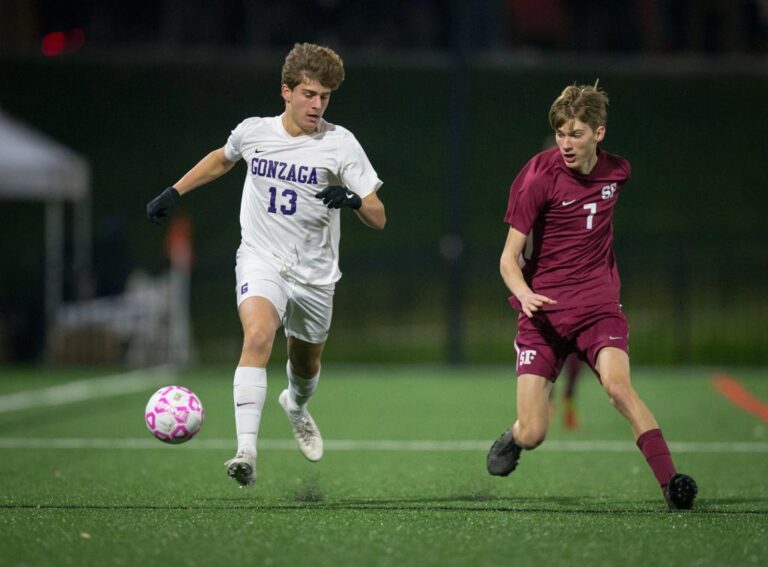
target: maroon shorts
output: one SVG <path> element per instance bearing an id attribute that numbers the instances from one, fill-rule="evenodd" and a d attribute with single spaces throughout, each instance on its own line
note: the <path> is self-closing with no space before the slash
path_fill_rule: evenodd
<path id="1" fill-rule="evenodd" d="M 532 319 L 521 312 L 518 319 L 518 333 L 515 340 L 515 346 L 517 353 L 517 375 L 532 374 L 544 377 L 553 382 L 556 380 L 568 355 L 575 352 L 581 360 L 586 361 L 596 374 L 596 361 L 599 351 L 605 347 L 616 347 L 628 353 L 628 322 L 618 303 L 551 311 L 537 311 Z"/>

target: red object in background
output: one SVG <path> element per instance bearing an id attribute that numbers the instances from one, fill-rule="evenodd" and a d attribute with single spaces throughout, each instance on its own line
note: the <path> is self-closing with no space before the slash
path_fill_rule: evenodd
<path id="1" fill-rule="evenodd" d="M 65 52 L 72 52 L 79 51 L 83 46 L 85 42 L 85 36 L 83 28 L 76 28 L 66 32 L 60 31 L 51 32 L 44 35 L 41 41 L 41 51 L 46 56 L 58 56 Z"/>
<path id="2" fill-rule="evenodd" d="M 57 56 L 64 52 L 67 46 L 67 42 L 66 33 L 58 31 L 56 32 L 50 32 L 43 37 L 41 43 L 41 51 L 46 56 Z"/>
<path id="3" fill-rule="evenodd" d="M 193 260 L 192 237 L 192 225 L 191 220 L 187 215 L 181 214 L 177 214 L 172 219 L 165 240 L 165 248 L 172 265 L 182 268 L 187 269 L 191 267 Z"/>

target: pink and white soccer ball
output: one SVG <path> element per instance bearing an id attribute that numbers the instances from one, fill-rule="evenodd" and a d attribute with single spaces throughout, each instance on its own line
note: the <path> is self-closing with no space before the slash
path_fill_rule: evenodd
<path id="1" fill-rule="evenodd" d="M 198 433 L 204 421 L 204 410 L 202 404 L 196 394 L 187 388 L 175 385 L 162 387 L 152 395 L 147 404 L 145 412 L 145 423 L 154 436 L 165 443 L 178 444 L 188 441 Z"/>

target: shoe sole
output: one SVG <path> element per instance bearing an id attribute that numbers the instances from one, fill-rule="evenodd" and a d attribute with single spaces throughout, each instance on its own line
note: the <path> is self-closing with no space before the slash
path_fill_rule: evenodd
<path id="1" fill-rule="evenodd" d="M 292 432 L 302 455 L 308 460 L 312 462 L 317 462 L 323 457 L 323 449 L 321 448 L 319 455 L 311 455 L 306 452 L 301 443 L 293 428 L 293 424 L 291 420 L 289 412 L 286 405 L 285 398 L 287 395 L 287 390 L 284 390 L 280 395 L 278 399 L 279 404 L 282 408 L 291 425 Z"/>
<path id="2" fill-rule="evenodd" d="M 253 468 L 250 464 L 243 462 L 239 463 L 234 463 L 227 468 L 227 475 L 237 481 L 241 488 L 244 487 L 253 487 L 254 483 L 253 474 Z"/>

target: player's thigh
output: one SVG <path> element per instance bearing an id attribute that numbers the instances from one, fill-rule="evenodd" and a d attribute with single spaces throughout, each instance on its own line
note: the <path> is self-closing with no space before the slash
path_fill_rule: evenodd
<path id="1" fill-rule="evenodd" d="M 620 350 L 626 355 L 628 351 L 629 324 L 618 303 L 596 307 L 581 318 L 576 326 L 580 329 L 576 338 L 576 346 L 583 354 L 585 360 L 597 374 L 602 382 L 602 376 L 598 366 L 598 357 L 605 350 Z M 612 365 L 610 368 L 615 369 Z"/>
<path id="2" fill-rule="evenodd" d="M 287 340 L 288 356 L 294 373 L 303 378 L 309 378 L 317 375 L 320 370 L 320 363 L 322 354 L 326 343 L 310 343 L 292 336 L 288 336 Z"/>
<path id="3" fill-rule="evenodd" d="M 550 380 L 543 376 L 532 374 L 523 374 L 517 377 L 517 403 L 520 409 L 527 412 L 529 407 L 533 411 L 537 411 L 543 408 L 548 408 L 549 402 L 549 395 L 552 388 L 553 384 Z"/>
<path id="4" fill-rule="evenodd" d="M 291 286 L 291 292 L 283 321 L 286 337 L 297 339 L 311 345 L 321 345 L 326 342 L 330 331 L 333 309 L 334 286 L 311 286 L 295 282 Z M 315 351 L 317 349 L 305 349 L 299 352 Z"/>
<path id="5" fill-rule="evenodd" d="M 262 259 L 239 250 L 235 269 L 236 277 L 236 294 L 238 309 L 246 341 L 253 340 L 257 343 L 263 342 L 264 336 L 268 336 L 270 345 L 274 339 L 275 332 L 279 327 L 284 317 L 290 291 L 288 284 L 275 267 L 268 262 Z"/>
<path id="6" fill-rule="evenodd" d="M 567 342 L 554 331 L 545 316 L 532 320 L 522 313 L 518 319 L 518 332 L 515 338 L 515 347 L 517 354 L 516 368 L 518 377 L 527 374 L 545 377 L 553 383 L 557 380 L 569 351 Z"/>
<path id="7" fill-rule="evenodd" d="M 265 297 L 259 296 L 250 296 L 242 301 L 239 306 L 238 310 L 246 342 L 250 340 L 259 343 L 265 343 L 270 349 L 274 339 L 276 332 L 280 326 L 280 318 L 277 310 L 272 301 Z"/>
<path id="8" fill-rule="evenodd" d="M 609 394 L 616 393 L 620 394 L 622 390 L 627 391 L 631 390 L 630 379 L 630 363 L 628 354 L 619 348 L 611 347 L 605 347 L 600 350 L 597 356 L 596 363 L 596 368 L 603 386 Z"/>
<path id="9" fill-rule="evenodd" d="M 242 250 L 238 250 L 235 272 L 236 278 L 236 295 L 238 310 L 244 301 L 251 297 L 260 297 L 265 298 L 271 302 L 277 312 L 280 322 L 284 317 L 289 296 L 291 291 L 289 283 L 283 278 L 276 267 L 266 260 L 252 254 L 248 254 Z"/>
<path id="10" fill-rule="evenodd" d="M 545 377 L 534 374 L 522 374 L 517 377 L 517 416 L 526 428 L 533 428 L 545 433 L 548 427 L 549 413 L 549 400 L 553 382 Z"/>

